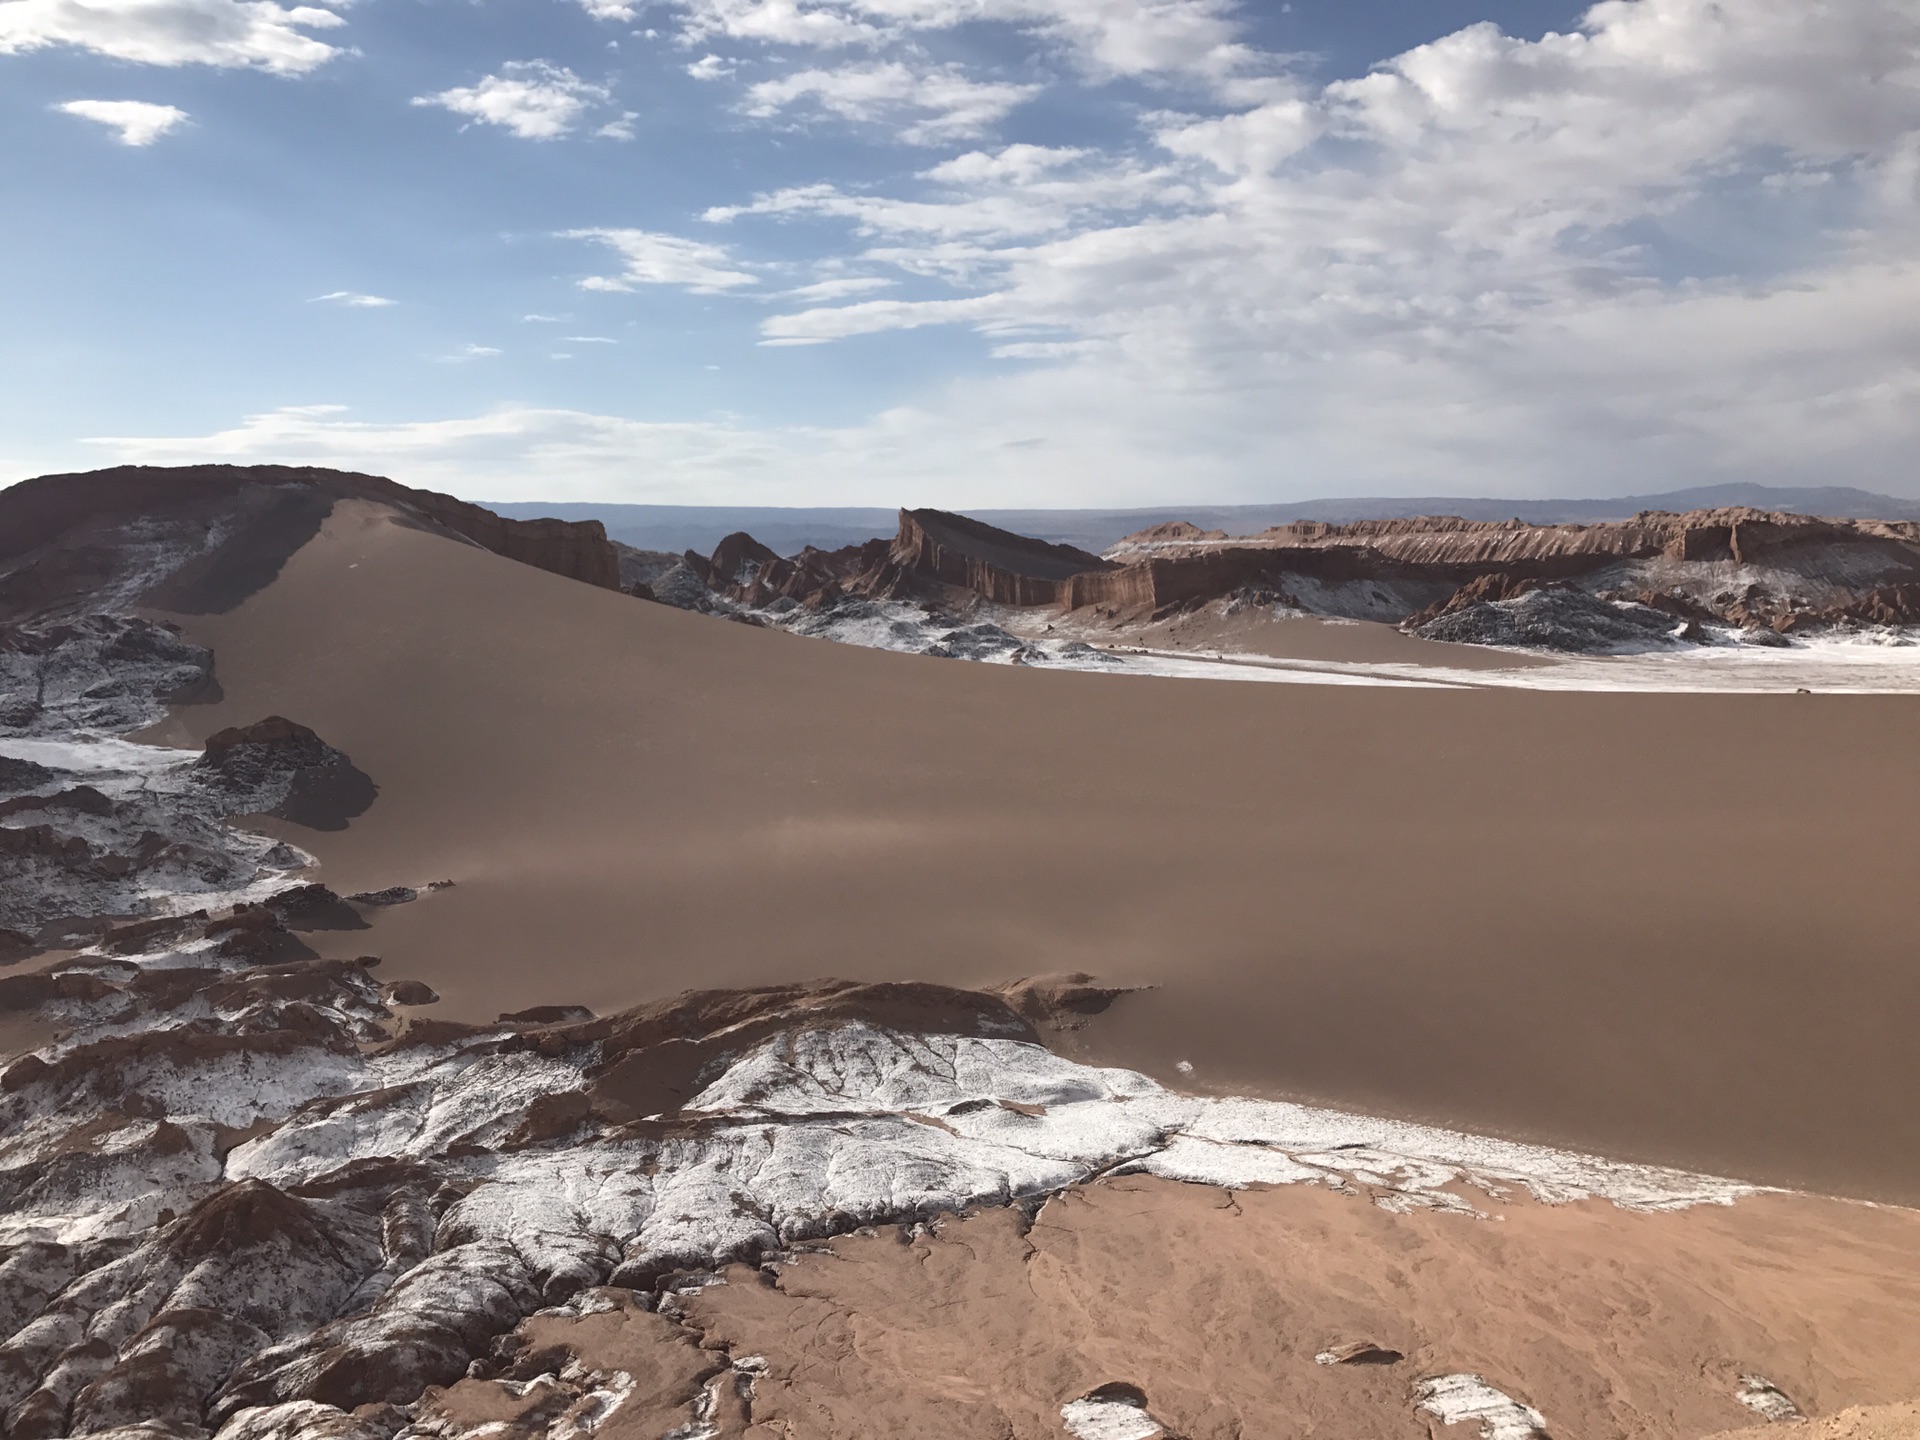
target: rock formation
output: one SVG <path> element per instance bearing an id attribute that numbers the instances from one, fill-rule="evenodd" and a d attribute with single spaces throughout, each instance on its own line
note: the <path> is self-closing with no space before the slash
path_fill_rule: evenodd
<path id="1" fill-rule="evenodd" d="M 750 618 L 777 618 L 797 606 L 841 622 L 863 618 L 846 608 L 862 601 L 912 601 L 959 615 L 976 605 L 1084 611 L 1110 620 L 1149 621 L 1220 601 L 1396 624 L 1423 638 L 1548 649 L 1593 650 L 1712 639 L 1708 626 L 1746 634 L 1755 644 L 1833 626 L 1920 624 L 1920 523 L 1828 519 L 1741 509 L 1645 513 L 1625 522 L 1579 525 L 1470 521 L 1444 516 L 1334 524 L 1302 521 L 1238 539 L 1175 521 L 1127 536 L 1105 558 L 1011 534 L 957 515 L 903 510 L 895 540 L 784 559 L 746 535 L 729 536 L 710 558 L 690 555 L 652 582 L 651 595 L 669 604 Z M 1550 587 L 1562 598 L 1509 603 Z M 789 617 L 786 629 L 833 629 L 808 626 Z M 929 653 L 962 653 L 943 642 Z M 1673 618 L 1662 626 L 1646 610 Z"/>
<path id="2" fill-rule="evenodd" d="M 123 611 L 140 604 L 194 614 L 228 609 L 271 580 L 285 560 L 316 532 L 337 499 L 378 500 L 420 524 L 438 528 L 510 558 L 596 585 L 619 587 L 619 558 L 599 522 L 508 519 L 453 497 L 415 489 L 375 476 L 315 468 L 209 465 L 177 467 L 129 467 L 37 477 L 0 491 L 0 625 L 37 617 Z"/>

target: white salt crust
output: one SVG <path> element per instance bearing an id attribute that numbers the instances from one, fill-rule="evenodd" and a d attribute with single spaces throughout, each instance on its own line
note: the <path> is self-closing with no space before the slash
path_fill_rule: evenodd
<path id="1" fill-rule="evenodd" d="M 1482 1440 L 1546 1440 L 1546 1421 L 1539 1411 L 1499 1391 L 1477 1374 L 1456 1373 L 1423 1380 L 1416 1388 L 1416 1408 L 1438 1417 L 1446 1425 L 1477 1423 Z"/>

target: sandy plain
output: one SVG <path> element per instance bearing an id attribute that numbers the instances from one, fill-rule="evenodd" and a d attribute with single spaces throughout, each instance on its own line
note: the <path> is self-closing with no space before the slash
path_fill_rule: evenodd
<path id="1" fill-rule="evenodd" d="M 1785 1194 L 1679 1213 L 1633 1214 L 1602 1203 L 1550 1207 L 1511 1198 L 1483 1220 L 1436 1212 L 1389 1214 L 1357 1196 L 1306 1185 L 1232 1192 L 1136 1176 L 1087 1186 L 1049 1200 L 1029 1225 L 1017 1210 L 995 1209 L 908 1232 L 892 1226 L 841 1238 L 765 1270 L 735 1265 L 667 1310 L 680 1329 L 651 1315 L 531 1323 L 535 1344 L 575 1350 L 594 1368 L 654 1377 L 662 1400 L 683 1402 L 695 1356 L 746 1358 L 751 1386 L 723 1387 L 713 1416 L 721 1435 L 837 1437 L 902 1433 L 942 1440 L 1060 1436 L 1062 1406 L 1104 1386 L 1132 1385 L 1166 1434 L 1190 1440 L 1398 1440 L 1483 1433 L 1471 1420 L 1451 1426 L 1417 1408 L 1422 1379 L 1468 1373 L 1541 1414 L 1545 1434 L 1591 1440 L 1682 1440 L 1760 1422 L 1736 1397 L 1748 1375 L 1766 1380 L 1810 1415 L 1898 1402 L 1920 1389 L 1920 1332 L 1910 1322 L 1920 1295 L 1920 1214 Z M 439 1403 L 467 1420 L 508 1418 L 495 1386 L 464 1381 Z M 1383 1364 L 1318 1364 L 1333 1347 L 1364 1341 L 1394 1356 Z M 641 1409 L 604 1434 L 657 1434 L 672 1412 Z M 1852 1433 L 1903 1437 L 1896 1414 L 1880 1429 Z"/>
<path id="2" fill-rule="evenodd" d="M 283 827 L 339 890 L 456 880 L 337 945 L 383 953 L 390 975 L 424 978 L 445 998 L 435 1013 L 478 1019 L 536 1004 L 581 1003 L 605 1011 L 690 986 L 730 986 L 825 974 L 979 984 L 1067 969 L 1151 987 L 1067 1040 L 1073 1049 L 1197 1088 L 1288 1096 L 1836 1193 L 1920 1201 L 1920 1121 L 1910 902 L 1920 709 L 1903 697 L 1650 695 L 1255 685 L 1050 672 L 864 651 L 689 615 L 577 584 L 410 527 L 361 502 L 343 504 L 275 582 L 226 614 L 174 618 L 216 653 L 223 700 L 181 710 L 154 738 L 192 745 L 216 728 L 278 712 L 312 726 L 382 785 L 376 806 L 338 833 Z"/>

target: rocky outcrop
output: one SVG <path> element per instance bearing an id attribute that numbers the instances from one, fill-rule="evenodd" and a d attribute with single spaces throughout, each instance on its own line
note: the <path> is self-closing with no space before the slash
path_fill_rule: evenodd
<path id="1" fill-rule="evenodd" d="M 1672 644 L 1682 625 L 1661 611 L 1629 602 L 1607 601 L 1567 585 L 1525 586 L 1510 598 L 1476 600 L 1451 607 L 1410 631 L 1423 639 L 1574 653 L 1600 653 Z"/>
<path id="2" fill-rule="evenodd" d="M 0 625 L 87 613 L 120 612 L 141 604 L 190 614 L 227 610 L 272 580 L 286 560 L 313 536 L 338 499 L 365 499 L 387 504 L 414 523 L 435 528 L 514 560 L 609 589 L 620 585 L 620 558 L 598 522 L 510 519 L 454 497 L 408 487 L 378 476 L 305 467 L 208 465 L 176 467 L 128 467 L 37 477 L 0 490 Z"/>
<path id="3" fill-rule="evenodd" d="M 0 802 L 0 924 L 52 946 L 75 924 L 215 903 L 224 895 L 306 866 L 310 857 L 286 843 L 236 829 L 227 821 L 238 814 L 272 814 L 312 828 L 340 828 L 372 802 L 377 787 L 348 757 L 303 726 L 275 717 L 218 733 L 200 755 L 71 733 L 11 742 L 38 747 L 44 761 L 17 757 L 7 772 L 20 792 Z M 297 928 L 354 928 L 363 923 L 349 906 L 318 885 L 286 892 L 278 901 L 281 917 Z M 114 931 L 114 947 L 139 947 L 173 922 L 157 919 Z"/>
<path id="4" fill-rule="evenodd" d="M 261 963 L 205 945 L 236 918 L 275 913 L 267 904 L 187 925 L 131 956 L 96 948 L 0 986 L 0 998 L 64 1034 L 0 1070 L 0 1409 L 11 1437 L 97 1433 L 144 1422 L 176 1435 L 292 1436 L 467 1435 L 504 1416 L 530 1414 L 528 1434 L 565 1434 L 562 1412 L 593 1416 L 653 1383 L 636 1370 L 602 1373 L 548 1332 L 600 1314 L 648 1330 L 717 1264 L 784 1264 L 792 1247 L 873 1224 L 914 1225 L 977 1206 L 1024 1206 L 1116 1170 L 1227 1186 L 1306 1183 L 1360 1189 L 1381 1205 L 1474 1212 L 1467 1196 L 1523 1185 L 1545 1200 L 1603 1197 L 1631 1207 L 1732 1200 L 1745 1186 L 1299 1106 L 1176 1095 L 1131 1072 L 1078 1065 L 1039 1046 L 1036 1026 L 1070 1027 L 1117 993 L 1081 974 L 1017 983 L 994 995 L 930 985 L 832 981 L 685 995 L 596 1020 L 559 1006 L 480 1027 L 402 1019 L 361 962 L 309 959 Z M 699 1434 L 704 1381 L 730 1367 L 724 1356 L 672 1381 L 677 1421 L 646 1432 Z M 292 895 L 277 908 L 298 911 L 317 897 Z"/>
<path id="5" fill-rule="evenodd" d="M 925 587 L 935 584 L 981 596 L 992 602 L 1016 606 L 1058 605 L 1067 597 L 1066 585 L 1076 576 L 1113 570 L 1112 563 L 1079 549 L 1020 536 L 959 515 L 932 510 L 902 510 L 899 532 L 888 550 L 884 571 L 871 577 L 861 591 L 868 594 L 925 593 Z"/>
<path id="6" fill-rule="evenodd" d="M 219 797 L 228 815 L 271 814 L 317 830 L 342 830 L 349 819 L 365 811 L 377 796 L 377 786 L 342 752 L 328 745 L 307 727 L 276 715 L 249 725 L 224 729 L 210 736 L 192 772 L 197 783 Z"/>
<path id="7" fill-rule="evenodd" d="M 118 732 L 153 723 L 173 704 L 217 698 L 212 652 L 184 641 L 174 629 L 136 616 L 94 614 L 0 629 L 0 736 L 34 737 L 83 730 Z"/>

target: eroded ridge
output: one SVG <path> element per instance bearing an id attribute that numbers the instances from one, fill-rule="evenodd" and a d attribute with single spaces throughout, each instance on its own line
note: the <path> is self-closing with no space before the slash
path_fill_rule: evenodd
<path id="1" fill-rule="evenodd" d="M 1548 1202 L 1594 1197 L 1645 1210 L 1733 1201 L 1747 1185 L 1290 1104 L 1179 1095 L 1134 1072 L 1085 1066 L 1051 1053 L 1006 998 L 924 985 L 818 984 L 690 995 L 601 1020 L 475 1027 L 400 1018 L 362 963 L 303 959 L 266 962 L 223 952 L 202 936 L 134 954 L 86 953 L 54 968 L 42 1012 L 67 1033 L 0 1073 L 0 1234 L 8 1248 L 0 1281 L 0 1398 L 13 1436 L 95 1433 L 137 1421 L 236 1436 L 350 1434 L 349 1412 L 375 1406 L 382 1434 L 476 1434 L 419 1408 L 430 1387 L 493 1372 L 525 1345 L 500 1339 L 535 1314 L 667 1310 L 687 1276 L 865 1225 L 924 1220 L 973 1207 L 1030 1203 L 1103 1175 L 1141 1173 L 1224 1186 L 1305 1183 L 1356 1193 L 1385 1208 L 1478 1212 L 1470 1197 L 1520 1189 Z M 555 1433 L 617 1407 L 631 1376 L 556 1373 L 543 1387 Z M 709 1409 L 751 1387 L 750 1369 L 710 1391 L 725 1362 L 700 1377 Z M 507 1369 L 522 1401 L 543 1372 Z"/>

